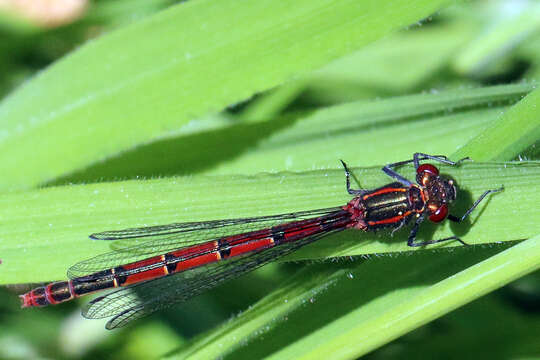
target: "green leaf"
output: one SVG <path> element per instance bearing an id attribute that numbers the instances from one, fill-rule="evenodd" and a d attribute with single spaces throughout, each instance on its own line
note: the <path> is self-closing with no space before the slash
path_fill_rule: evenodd
<path id="1" fill-rule="evenodd" d="M 466 349 L 471 354 L 481 354 L 493 358 L 536 358 L 540 352 L 540 345 L 537 340 L 537 335 L 540 331 L 540 323 L 537 318 L 518 306 L 509 306 L 508 297 L 517 294 L 511 290 L 517 285 L 515 281 L 505 289 L 474 301 L 469 304 L 446 315 L 442 318 L 431 324 L 426 325 L 381 349 L 382 355 L 391 350 L 394 358 L 418 359 L 425 358 L 436 358 L 443 354 L 455 354 L 457 345 L 462 349 Z M 525 277 L 516 282 L 522 282 Z M 536 272 L 528 277 L 540 273 Z"/>
<path id="2" fill-rule="evenodd" d="M 351 198 L 345 191 L 343 169 L 336 169 L 293 173 L 262 174 L 255 176 L 232 175 L 211 177 L 200 176 L 68 186 L 4 194 L 0 199 L 0 223 L 2 227 L 0 238 L 0 252 L 2 260 L 0 283 L 38 282 L 65 278 L 66 269 L 72 264 L 110 250 L 110 241 L 89 241 L 88 234 L 100 231 L 180 222 L 258 216 L 344 205 Z M 457 168 L 442 167 L 442 172 L 453 177 L 460 186 L 459 200 L 454 209 L 461 215 L 484 190 L 504 185 L 506 190 L 492 196 L 473 213 L 471 223 L 448 226 L 424 226 L 420 237 L 435 238 L 456 234 L 471 244 L 524 239 L 540 232 L 540 222 L 535 214 L 523 217 L 523 212 L 511 211 L 518 204 L 523 209 L 533 209 L 540 200 L 540 164 L 533 162 L 495 164 L 467 163 Z M 407 232 L 403 230 L 391 238 L 388 233 L 361 233 L 351 231 L 319 241 L 295 256 L 303 259 L 400 251 L 407 250 L 406 241 Z M 377 168 L 352 169 L 354 174 L 360 179 L 363 187 L 372 188 L 388 182 L 388 178 Z M 413 173 L 409 166 L 401 171 L 409 178 Z"/>
<path id="3" fill-rule="evenodd" d="M 324 108 L 313 112 L 288 115 L 263 121 L 258 117 L 252 118 L 250 122 L 240 124 L 229 118 L 221 116 L 194 122 L 191 127 L 182 128 L 177 136 L 166 138 L 138 148 L 69 176 L 56 180 L 53 184 L 109 180 L 161 175 L 185 175 L 200 172 L 208 174 L 254 174 L 265 171 L 303 171 L 325 168 L 334 168 L 339 164 L 338 159 L 363 166 L 380 165 L 394 161 L 400 161 L 416 152 L 450 154 L 467 143 L 499 117 L 511 105 L 518 101 L 535 87 L 535 83 L 454 90 L 437 93 L 405 96 L 375 101 L 361 101 Z M 267 109 L 261 111 L 272 111 L 272 101 L 282 102 L 281 95 L 286 95 L 293 87 L 268 98 Z"/>
<path id="4" fill-rule="evenodd" d="M 393 31 L 427 16 L 449 1 L 445 0 L 396 0 L 383 5 L 379 1 L 331 0 L 299 0 L 293 4 L 269 0 L 226 0 L 222 1 L 200 0 L 186 2 L 90 42 L 41 73 L 6 99 L 0 106 L 0 161 L 4 170 L 0 182 L 0 188 L 28 188 L 72 172 L 125 150 L 161 137 L 185 124 L 188 120 L 221 110 L 227 106 L 313 70 Z"/>
<path id="5" fill-rule="evenodd" d="M 371 44 L 356 53 L 339 59 L 310 75 L 310 86 L 316 87 L 318 91 L 329 97 L 333 96 L 332 92 L 326 90 L 329 82 L 336 82 L 355 84 L 384 90 L 389 93 L 395 92 L 402 93 L 416 87 L 429 77 L 433 76 L 445 66 L 461 45 L 468 39 L 475 29 L 462 23 L 451 23 L 446 25 L 428 27 L 419 31 L 409 31 L 398 33 Z M 400 66 L 394 66 L 397 56 L 400 60 Z"/>
<path id="6" fill-rule="evenodd" d="M 452 157 L 457 159 L 467 156 L 479 160 L 508 160 L 516 157 L 521 153 L 540 139 L 540 89 L 536 89 L 508 111 L 505 113 L 487 129 L 478 135 L 463 147 L 456 152 Z"/>
<path id="7" fill-rule="evenodd" d="M 508 10 L 507 3 L 482 3 L 483 7 L 482 14 L 488 22 L 483 29 L 477 31 L 477 36 L 459 51 L 453 62 L 453 66 L 457 72 L 464 73 L 478 77 L 494 71 L 493 66 L 499 64 L 495 63 L 516 54 L 512 50 L 523 42 L 527 42 L 531 39 L 531 35 L 535 35 L 540 24 L 540 5 L 536 3 L 525 4 L 523 8 L 513 12 Z"/>
<path id="8" fill-rule="evenodd" d="M 250 174 L 262 171 L 300 171 L 323 168 L 335 168 L 338 159 L 364 166 L 379 165 L 409 158 L 415 151 L 431 154 L 449 154 L 462 147 L 484 130 L 512 105 L 537 86 L 533 84 L 523 84 L 453 90 L 432 94 L 423 94 L 390 98 L 378 101 L 360 101 L 325 108 L 303 117 L 291 125 L 284 127 L 287 118 L 268 126 L 251 129 L 238 147 L 255 142 L 246 152 L 234 147 L 237 141 L 233 136 L 227 149 L 217 148 L 215 152 L 199 154 L 204 164 L 211 164 L 205 174 Z M 468 156 L 475 160 L 480 160 L 475 153 L 469 154 L 465 153 L 462 157 Z M 146 172 L 131 161 L 140 174 Z M 131 157 L 140 159 L 142 154 L 138 152 Z M 161 161 L 154 155 L 152 164 Z M 211 147 L 214 142 L 207 142 L 204 147 Z M 266 134 L 263 139 L 256 134 Z M 183 151 L 174 151 L 175 156 Z M 535 125 L 523 125 L 529 128 Z M 220 154 L 225 154 L 224 158 L 220 158 Z M 182 167 L 176 162 L 176 168 Z M 247 130 L 233 132 L 243 133 Z"/>
<path id="9" fill-rule="evenodd" d="M 356 358 L 403 334 L 540 267 L 540 235 L 500 252 L 501 248 L 460 249 L 453 252 L 418 252 L 410 256 L 387 257 L 376 259 L 306 268 L 234 320 L 198 338 L 188 347 L 183 349 L 168 358 L 182 359 L 213 357 L 236 350 L 227 358 L 273 358 L 318 359 L 322 358 L 343 359 Z M 248 347 L 240 348 L 247 342 L 251 342 Z"/>

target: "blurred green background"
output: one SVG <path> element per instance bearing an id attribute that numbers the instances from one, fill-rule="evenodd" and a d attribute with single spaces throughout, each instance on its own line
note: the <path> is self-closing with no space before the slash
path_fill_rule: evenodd
<path id="1" fill-rule="evenodd" d="M 540 358 L 540 279 L 538 254 L 540 169 L 540 98 L 536 89 L 540 74 L 540 1 L 531 1 L 387 1 L 298 1 L 295 5 L 265 1 L 82 0 L 51 6 L 12 1 L 0 6 L 0 191 L 0 260 L 0 340 L 0 359 L 29 359 L 264 358 L 316 358 L 325 354 L 331 358 Z M 165 223 L 268 214 L 338 205 L 347 200 L 338 158 L 361 168 L 355 171 L 361 186 L 372 187 L 388 181 L 378 170 L 382 164 L 409 158 L 416 151 L 477 159 L 459 170 L 444 169 L 464 186 L 460 211 L 485 189 L 505 185 L 505 193 L 493 199 L 466 228 L 426 226 L 433 238 L 455 233 L 476 246 L 406 252 L 406 230 L 385 243 L 388 233 L 350 235 L 329 239 L 300 253 L 290 262 L 271 265 L 120 330 L 104 331 L 104 321 L 84 320 L 79 311 L 86 298 L 49 308 L 20 310 L 17 295 L 40 283 L 64 278 L 69 265 L 108 250 L 110 244 L 95 244 L 85 237 L 95 231 Z M 454 289 L 448 282 L 471 269 L 487 262 L 509 253 L 519 241 L 528 239 L 532 261 L 523 261 L 508 279 L 501 275 L 491 286 L 454 297 L 462 300 L 442 304 L 429 316 L 419 308 L 402 329 L 397 326 L 417 297 L 427 293 L 424 305 L 438 301 L 433 289 Z M 473 299 L 520 278 L 480 299 Z"/>

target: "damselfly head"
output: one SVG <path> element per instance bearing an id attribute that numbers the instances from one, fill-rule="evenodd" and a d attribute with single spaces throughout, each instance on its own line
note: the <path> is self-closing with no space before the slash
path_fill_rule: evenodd
<path id="1" fill-rule="evenodd" d="M 434 178 L 438 178 L 439 172 L 438 168 L 431 164 L 423 164 L 418 167 L 416 171 L 417 171 L 416 179 L 417 183 L 423 186 L 427 186 L 429 182 L 433 181 Z"/>
<path id="2" fill-rule="evenodd" d="M 429 215 L 429 219 L 433 222 L 442 222 L 448 215 L 448 204 L 456 199 L 456 188 L 453 180 L 444 178 L 437 175 L 436 177 L 431 179 L 426 185 L 425 188 L 428 194 L 427 209 Z"/>

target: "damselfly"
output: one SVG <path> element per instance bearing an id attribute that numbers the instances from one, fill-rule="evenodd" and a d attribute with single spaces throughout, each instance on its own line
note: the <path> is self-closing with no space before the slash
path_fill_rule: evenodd
<path id="1" fill-rule="evenodd" d="M 94 257 L 76 264 L 68 270 L 68 277 L 72 280 L 56 282 L 35 289 L 21 296 L 23 308 L 61 303 L 96 291 L 119 288 L 91 301 L 82 312 L 86 318 L 113 317 L 105 326 L 109 329 L 123 326 L 131 321 L 178 302 L 185 301 L 225 281 L 244 274 L 330 234 L 347 229 L 370 231 L 382 228 L 399 229 L 414 218 L 414 224 L 408 238 L 408 245 L 414 247 L 454 240 L 466 244 L 456 236 L 435 240 L 415 241 L 419 226 L 426 218 L 436 223 L 448 219 L 455 222 L 463 221 L 488 194 L 502 190 L 486 190 L 460 218 L 449 214 L 448 206 L 456 197 L 456 187 L 452 180 L 439 175 L 439 170 L 434 165 L 420 162 L 428 159 L 450 165 L 457 165 L 465 159 L 454 162 L 443 156 L 415 153 L 413 159 L 385 165 L 381 170 L 397 181 L 373 190 L 350 188 L 350 172 L 342 160 L 346 175 L 346 190 L 354 197 L 345 206 L 262 217 L 173 224 L 94 233 L 89 238 L 100 240 L 143 239 L 142 243 Z M 393 168 L 412 162 L 416 170 L 416 184 L 396 172 Z"/>

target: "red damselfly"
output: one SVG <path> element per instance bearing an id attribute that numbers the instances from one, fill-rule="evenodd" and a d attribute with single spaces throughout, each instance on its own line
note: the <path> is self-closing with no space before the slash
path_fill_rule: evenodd
<path id="1" fill-rule="evenodd" d="M 447 207 L 456 197 L 456 187 L 452 180 L 439 175 L 439 170 L 432 164 L 420 162 L 428 159 L 450 165 L 457 165 L 465 159 L 454 162 L 443 156 L 415 153 L 412 159 L 386 165 L 382 170 L 397 181 L 373 190 L 351 189 L 349 169 L 342 160 L 346 175 L 346 190 L 354 197 L 345 206 L 262 217 L 173 224 L 94 233 L 89 238 L 100 240 L 115 240 L 144 239 L 142 243 L 130 246 L 77 263 L 68 270 L 70 280 L 51 283 L 20 296 L 24 307 L 42 306 L 64 302 L 96 291 L 119 288 L 91 301 L 82 312 L 84 316 L 90 318 L 113 317 L 107 324 L 108 329 L 120 327 L 131 321 L 178 302 L 187 300 L 223 282 L 253 270 L 324 236 L 347 229 L 368 231 L 384 228 L 399 229 L 414 218 L 414 224 L 408 238 L 408 246 L 415 247 L 455 240 L 467 245 L 456 236 L 435 240 L 415 241 L 419 226 L 426 218 L 436 223 L 448 219 L 455 222 L 463 221 L 488 194 L 503 190 L 499 189 L 485 191 L 462 217 L 450 215 Z M 396 172 L 393 168 L 412 162 L 416 170 L 416 184 Z"/>

